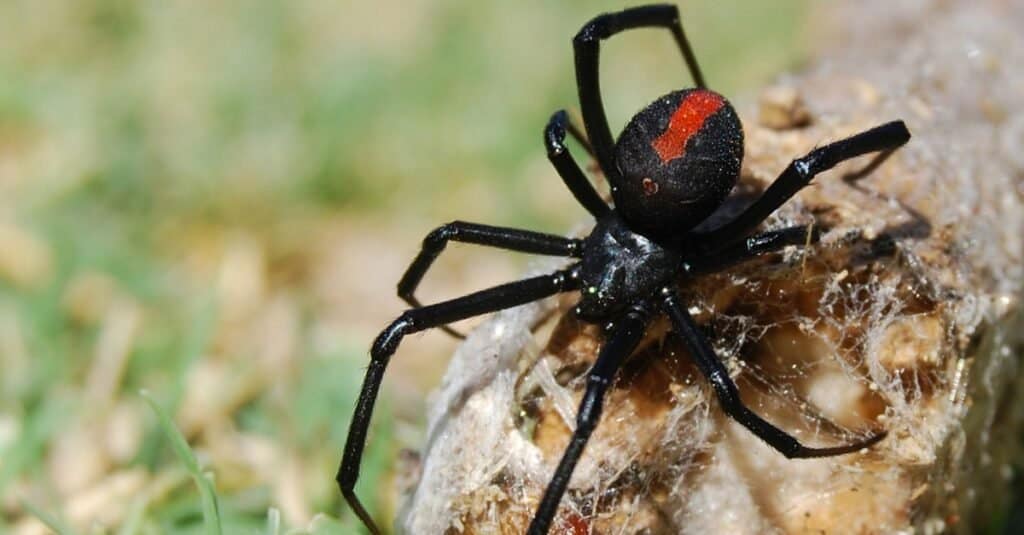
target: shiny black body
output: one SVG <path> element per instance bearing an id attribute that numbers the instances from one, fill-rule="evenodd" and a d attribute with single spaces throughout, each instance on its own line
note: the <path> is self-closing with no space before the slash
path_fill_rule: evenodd
<path id="1" fill-rule="evenodd" d="M 625 127 L 615 145 L 615 161 L 618 172 L 611 190 L 616 208 L 635 230 L 657 238 L 669 241 L 704 220 L 720 206 L 734 187 L 739 177 L 744 148 L 742 126 L 734 109 L 723 97 L 721 106 L 686 143 L 685 155 L 664 163 L 651 147 L 652 141 L 666 131 L 673 113 L 687 97 L 699 90 L 709 94 L 708 90 L 686 89 L 660 97 L 638 113 Z M 655 194 L 644 190 L 644 179 L 657 186 Z"/>
<path id="2" fill-rule="evenodd" d="M 437 228 L 424 239 L 422 249 L 398 284 L 398 294 L 412 306 L 380 333 L 371 347 L 371 359 L 352 420 L 337 480 L 347 502 L 373 534 L 380 531 L 354 492 L 373 408 L 386 367 L 405 335 L 431 328 L 446 328 L 450 322 L 531 302 L 562 292 L 580 291 L 575 313 L 582 319 L 604 325 L 607 339 L 588 375 L 572 438 L 542 498 L 527 533 L 535 535 L 547 534 L 576 464 L 600 418 L 604 396 L 620 367 L 642 338 L 647 325 L 656 314 L 665 314 L 709 383 L 722 410 L 788 459 L 840 455 L 866 448 L 886 435 L 878 432 L 854 443 L 833 447 L 807 447 L 745 406 L 725 367 L 682 302 L 678 288 L 690 278 L 793 245 L 800 246 L 817 241 L 808 228 L 798 227 L 752 233 L 767 217 L 814 178 L 842 161 L 874 152 L 882 159 L 911 138 L 903 122 L 894 121 L 817 148 L 792 162 L 755 202 L 724 224 L 708 230 L 701 223 L 720 207 L 738 180 L 743 150 L 743 132 L 734 110 L 723 97 L 706 89 L 699 67 L 682 30 L 675 5 L 649 5 L 597 16 L 585 25 L 573 40 L 578 91 L 587 139 L 568 122 L 565 111 L 555 112 L 544 131 L 544 143 L 551 163 L 574 197 L 597 220 L 593 231 L 583 239 L 457 221 Z M 697 87 L 666 94 L 639 112 L 616 141 L 612 138 L 601 101 L 598 70 L 600 42 L 620 32 L 643 27 L 663 28 L 672 32 Z M 413 295 L 420 281 L 450 240 L 530 253 L 578 259 L 564 270 L 502 285 L 423 307 Z M 596 191 L 564 145 L 567 130 L 592 154 L 611 185 L 615 208 L 608 205 Z"/>
<path id="3" fill-rule="evenodd" d="M 648 299 L 662 287 L 670 284 L 680 276 L 683 258 L 682 252 L 674 248 L 667 248 L 638 233 L 633 232 L 616 212 L 612 212 L 598 221 L 592 232 L 583 242 L 583 257 L 578 265 L 581 290 L 580 300 L 574 310 L 584 320 L 598 322 L 610 319 L 630 305 Z"/>

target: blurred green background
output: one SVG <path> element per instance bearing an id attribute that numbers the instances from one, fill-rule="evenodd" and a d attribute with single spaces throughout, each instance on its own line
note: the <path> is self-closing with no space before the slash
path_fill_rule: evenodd
<path id="1" fill-rule="evenodd" d="M 624 6 L 614 2 L 327 1 L 217 1 L 203 2 L 8 0 L 0 3 L 0 389 L 0 532 L 31 534 L 56 529 L 80 533 L 209 533 L 210 524 L 181 455 L 193 454 L 212 477 L 219 503 L 217 518 L 226 534 L 296 529 L 354 532 L 356 523 L 338 496 L 333 479 L 372 336 L 403 308 L 393 288 L 426 231 L 454 218 L 562 233 L 586 219 L 546 162 L 540 132 L 552 110 L 576 107 L 570 38 L 589 17 Z M 806 4 L 802 1 L 750 2 L 683 2 L 684 24 L 711 85 L 730 97 L 738 97 L 798 62 L 805 53 Z M 397 452 L 420 445 L 424 402 L 455 343 L 439 333 L 411 337 L 393 361 L 363 467 L 360 492 L 381 518 L 393 515 Z M 613 41 L 603 49 L 603 82 L 613 130 L 656 96 L 690 83 L 668 33 L 638 30 Z M 426 280 L 421 296 L 431 301 L 516 277 L 527 259 L 509 254 L 455 246 Z M 164 427 L 139 395 L 145 388 L 176 424 Z M 192 449 L 176 450 L 166 434 L 180 430 Z"/>

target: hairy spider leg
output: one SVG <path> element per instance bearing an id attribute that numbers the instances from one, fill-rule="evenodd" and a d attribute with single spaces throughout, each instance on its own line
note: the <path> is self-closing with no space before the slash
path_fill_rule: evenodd
<path id="1" fill-rule="evenodd" d="M 547 150 L 548 158 L 574 197 L 595 219 L 599 219 L 610 212 L 611 208 L 602 199 L 573 158 L 564 143 L 568 119 L 567 114 L 564 110 L 559 110 L 553 114 L 544 132 L 545 146 Z"/>
<path id="2" fill-rule="evenodd" d="M 820 235 L 817 229 L 810 226 L 795 226 L 753 235 L 740 242 L 734 242 L 710 254 L 700 256 L 684 262 L 684 270 L 687 276 L 701 275 L 720 271 L 731 266 L 753 259 L 764 254 L 776 252 L 789 245 L 800 246 L 818 242 Z"/>
<path id="3" fill-rule="evenodd" d="M 759 225 L 772 213 L 809 183 L 817 175 L 844 161 L 869 153 L 891 151 L 905 144 L 911 136 L 903 121 L 893 121 L 812 150 L 803 157 L 793 160 L 780 175 L 757 200 L 731 221 L 711 231 L 690 234 L 689 240 L 695 243 L 703 243 L 722 246 L 740 239 Z"/>
<path id="4" fill-rule="evenodd" d="M 582 241 L 544 233 L 471 223 L 460 221 L 456 221 L 441 226 L 432 231 L 423 239 L 421 251 L 407 269 L 397 286 L 397 294 L 413 308 L 419 308 L 423 306 L 414 294 L 422 279 L 432 264 L 446 247 L 449 241 L 463 242 L 528 253 L 553 256 L 576 257 L 582 256 Z M 465 336 L 444 324 L 441 329 L 458 339 Z"/>
<path id="5" fill-rule="evenodd" d="M 686 62 L 691 76 L 698 88 L 705 88 L 706 84 L 695 56 L 683 31 L 677 7 L 673 5 L 648 5 L 600 15 L 585 24 L 574 38 L 575 65 L 578 90 L 584 125 L 599 164 L 611 184 L 621 182 L 614 158 L 614 139 L 611 134 L 601 96 L 599 74 L 600 41 L 626 30 L 648 27 L 661 27 L 671 31 Z"/>
<path id="6" fill-rule="evenodd" d="M 615 322 L 594 364 L 588 373 L 586 389 L 580 403 L 576 418 L 576 428 L 548 486 L 527 531 L 528 535 L 543 535 L 547 534 L 575 467 L 592 433 L 600 419 L 604 396 L 621 365 L 630 355 L 643 337 L 650 316 L 647 305 L 633 307 Z"/>
<path id="7" fill-rule="evenodd" d="M 683 340 L 690 352 L 698 368 L 710 383 L 724 412 L 770 446 L 788 458 L 808 458 L 834 456 L 851 453 L 873 445 L 885 437 L 887 432 L 876 433 L 863 440 L 842 446 L 818 448 L 805 446 L 792 436 L 760 417 L 745 405 L 735 384 L 729 376 L 727 370 L 685 307 L 681 303 L 675 290 L 670 288 L 666 288 L 661 291 L 663 296 L 662 307 L 669 317 L 675 331 Z"/>
<path id="8" fill-rule="evenodd" d="M 395 353 L 403 337 L 409 334 L 463 319 L 524 304 L 562 292 L 578 289 L 579 283 L 576 267 L 561 271 L 497 286 L 454 299 L 406 311 L 379 334 L 371 348 L 371 358 L 350 425 L 342 461 L 336 479 L 345 500 L 370 531 L 374 534 L 380 534 L 379 529 L 354 492 L 371 416 L 384 373 L 391 356 Z"/>

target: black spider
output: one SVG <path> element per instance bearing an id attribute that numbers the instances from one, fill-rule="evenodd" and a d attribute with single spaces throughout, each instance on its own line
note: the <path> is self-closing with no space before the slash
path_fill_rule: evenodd
<path id="1" fill-rule="evenodd" d="M 398 294 L 412 306 L 385 329 L 372 344 L 371 359 L 355 411 L 337 478 L 344 498 L 373 534 L 379 530 L 354 493 L 370 417 L 387 363 L 405 335 L 451 322 L 523 304 L 562 292 L 581 290 L 575 313 L 584 320 L 607 324 L 607 340 L 590 371 L 577 416 L 576 428 L 527 532 L 542 535 L 548 531 L 575 466 L 600 417 L 603 397 L 619 368 L 638 343 L 654 313 L 666 313 L 727 414 L 789 459 L 850 454 L 884 438 L 884 431 L 854 444 L 822 448 L 808 447 L 746 408 L 726 369 L 679 298 L 679 282 L 792 245 L 803 245 L 815 238 L 803 227 L 750 234 L 772 213 L 820 173 L 848 159 L 876 151 L 883 157 L 908 141 L 911 136 L 902 121 L 891 122 L 815 149 L 792 162 L 755 202 L 730 221 L 709 231 L 697 227 L 723 203 L 737 182 L 744 150 L 742 127 L 732 106 L 724 97 L 707 89 L 695 58 L 683 32 L 675 5 L 649 5 L 598 16 L 583 26 L 573 40 L 579 97 L 589 145 L 567 122 L 565 111 L 555 113 L 543 133 L 548 157 L 572 194 L 597 220 L 593 230 L 584 240 L 456 221 L 432 231 L 398 285 Z M 625 30 L 656 26 L 672 32 L 697 87 L 671 92 L 645 107 L 628 124 L 616 142 L 612 137 L 601 101 L 598 70 L 600 41 Z M 523 252 L 579 258 L 569 269 L 494 287 L 424 307 L 413 297 L 416 286 L 449 241 L 467 242 Z M 609 207 L 594 189 L 563 144 L 567 129 L 592 151 L 610 186 L 615 208 Z"/>

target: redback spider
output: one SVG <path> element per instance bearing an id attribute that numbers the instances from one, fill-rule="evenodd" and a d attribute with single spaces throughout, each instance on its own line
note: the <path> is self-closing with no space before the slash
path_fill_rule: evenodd
<path id="1" fill-rule="evenodd" d="M 750 410 L 740 398 L 736 385 L 681 299 L 678 287 L 689 279 L 793 245 L 800 246 L 817 239 L 804 226 L 754 233 L 761 223 L 816 176 L 843 161 L 874 152 L 886 155 L 911 139 L 903 121 L 893 121 L 815 149 L 791 162 L 761 196 L 730 221 L 708 230 L 697 227 L 723 204 L 738 181 L 744 151 L 742 126 L 732 105 L 723 96 L 707 89 L 700 68 L 684 34 L 675 5 L 648 5 L 600 15 L 585 24 L 573 39 L 576 76 L 583 121 L 589 144 L 575 133 L 593 153 L 610 186 L 614 207 L 604 203 L 564 145 L 567 128 L 573 133 L 564 111 L 555 112 L 543 133 L 549 159 L 574 197 L 597 220 L 592 232 L 583 239 L 455 221 L 429 232 L 420 251 L 398 284 L 398 294 L 412 306 L 382 331 L 371 346 L 371 359 L 353 417 L 337 479 L 345 499 L 372 533 L 380 532 L 354 492 L 371 415 L 385 369 L 404 336 L 474 316 L 516 306 L 563 292 L 580 291 L 580 298 L 573 310 L 582 320 L 605 325 L 607 339 L 590 371 L 576 418 L 576 427 L 528 529 L 530 535 L 547 534 L 575 467 L 601 414 L 604 395 L 624 360 L 630 356 L 655 314 L 665 314 L 687 347 L 698 369 L 709 381 L 724 412 L 788 459 L 843 455 L 868 447 L 885 438 L 882 431 L 854 443 L 831 447 L 809 447 Z M 602 102 L 599 81 L 600 42 L 623 31 L 649 27 L 670 30 L 685 60 L 696 87 L 674 91 L 655 100 L 630 120 L 616 141 L 611 135 Z M 537 254 L 570 257 L 579 261 L 560 271 L 493 287 L 440 303 L 421 306 L 413 295 L 419 281 L 450 240 Z"/>

